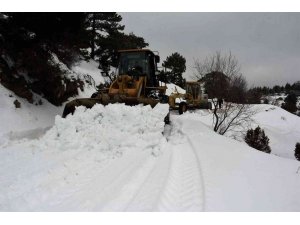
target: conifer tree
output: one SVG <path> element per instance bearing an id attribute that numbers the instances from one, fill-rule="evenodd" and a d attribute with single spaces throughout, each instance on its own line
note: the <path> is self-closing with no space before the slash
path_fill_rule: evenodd
<path id="1" fill-rule="evenodd" d="M 167 59 L 163 62 L 162 66 L 171 70 L 166 72 L 168 82 L 173 83 L 183 88 L 185 84 L 185 80 L 182 76 L 182 75 L 186 70 L 186 59 L 181 55 L 177 52 L 176 52 L 165 58 Z"/>
<path id="2" fill-rule="evenodd" d="M 250 146 L 258 150 L 262 151 L 266 153 L 270 153 L 271 151 L 271 150 L 269 146 L 269 139 L 265 134 L 263 129 L 262 129 L 258 126 L 257 128 L 248 130 L 246 135 L 245 138 L 245 142 Z"/>

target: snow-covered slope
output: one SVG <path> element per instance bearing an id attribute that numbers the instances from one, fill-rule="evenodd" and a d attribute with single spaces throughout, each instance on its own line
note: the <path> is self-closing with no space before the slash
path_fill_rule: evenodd
<path id="1" fill-rule="evenodd" d="M 35 104 L 31 104 L 26 100 L 17 96 L 11 91 L 7 89 L 0 84 L 0 113 L 1 117 L 0 140 L 0 144 L 10 139 L 16 139 L 20 138 L 24 135 L 32 136 L 33 138 L 43 134 L 43 131 L 48 128 L 54 124 L 54 119 L 55 115 L 61 115 L 63 108 L 54 106 L 46 100 L 36 95 L 34 96 L 35 100 Z M 18 100 L 21 104 L 21 108 L 16 108 L 14 104 L 14 100 Z M 40 106 L 38 103 L 40 100 L 42 103 Z"/>
<path id="2" fill-rule="evenodd" d="M 270 138 L 270 146 L 273 154 L 288 158 L 295 159 L 294 154 L 295 146 L 297 142 L 300 142 L 300 117 L 290 113 L 283 109 L 279 107 L 270 105 L 256 105 L 255 107 L 258 112 L 253 118 L 256 124 L 265 130 L 266 135 Z"/>
<path id="3" fill-rule="evenodd" d="M 1 106 L 0 111 L 1 117 L 0 144 L 12 139 L 16 139 L 24 137 L 30 137 L 34 138 L 41 135 L 54 124 L 54 119 L 56 115 L 61 115 L 63 111 L 64 105 L 58 107 L 51 104 L 47 100 L 36 94 L 34 94 L 34 104 L 31 104 L 26 100 L 17 96 L 11 91 L 4 87 L 0 83 L 0 104 Z M 96 83 L 91 85 L 85 82 L 84 92 L 78 89 L 79 95 L 76 97 L 90 97 L 96 90 L 95 85 L 105 82 L 98 68 L 97 62 L 90 60 L 89 62 L 81 61 L 70 70 L 55 57 L 54 60 L 59 63 L 62 68 L 71 76 L 77 76 L 84 80 L 92 78 Z M 15 99 L 21 103 L 21 108 L 16 108 L 14 104 Z"/>
<path id="4" fill-rule="evenodd" d="M 171 115 L 172 124 L 165 127 L 162 121 L 168 110 L 168 106 L 160 105 L 152 109 L 148 106 L 138 106 L 110 105 L 106 107 L 98 106 L 86 111 L 82 108 L 65 119 L 56 116 L 55 126 L 37 140 L 13 140 L 0 148 L 0 164 L 2 171 L 0 175 L 0 211 L 7 211 L 300 211 L 300 195 L 299 162 L 256 151 L 243 143 L 218 135 L 191 114 Z"/>
<path id="5" fill-rule="evenodd" d="M 281 157 L 293 159 L 295 160 L 294 153 L 296 143 L 300 141 L 300 117 L 290 113 L 277 106 L 265 104 L 259 104 L 257 105 L 253 105 L 251 109 L 256 113 L 252 116 L 253 121 L 250 126 L 254 129 L 259 126 L 263 129 L 270 140 L 269 144 L 271 148 L 271 154 L 277 155 Z M 200 110 L 193 112 L 189 112 L 193 118 L 198 120 L 206 124 L 207 126 L 212 127 L 213 115 L 209 112 L 205 110 Z M 234 138 L 239 140 L 243 142 L 244 135 L 249 127 L 245 126 L 244 129 L 234 133 Z M 224 136 L 232 137 L 232 134 L 230 132 Z"/>
<path id="6" fill-rule="evenodd" d="M 104 83 L 105 81 L 101 73 L 101 70 L 98 68 L 99 64 L 99 63 L 93 60 L 87 61 L 82 60 L 73 66 L 72 69 L 75 73 L 80 74 L 86 74 L 91 76 L 94 80 L 96 85 L 99 85 L 100 83 Z"/>

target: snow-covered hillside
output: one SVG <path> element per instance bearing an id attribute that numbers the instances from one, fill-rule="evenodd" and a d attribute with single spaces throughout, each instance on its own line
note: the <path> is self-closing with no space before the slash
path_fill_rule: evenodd
<path id="1" fill-rule="evenodd" d="M 251 109 L 255 112 L 252 118 L 251 128 L 255 128 L 259 126 L 264 129 L 265 133 L 270 139 L 271 154 L 277 155 L 286 158 L 294 159 L 295 161 L 294 152 L 295 146 L 297 142 L 300 142 L 300 117 L 290 113 L 277 106 L 265 104 L 259 104 L 257 105 L 253 105 Z M 200 110 L 198 111 L 188 113 L 194 118 L 206 124 L 207 126 L 212 127 L 213 115 L 209 112 L 205 110 Z M 224 136 L 232 137 L 243 142 L 244 135 L 249 127 L 245 126 L 244 129 L 234 133 L 234 137 L 230 132 Z"/>
<path id="2" fill-rule="evenodd" d="M 270 146 L 272 150 L 272 153 L 279 156 L 288 158 L 295 159 L 294 152 L 295 148 L 295 144 L 300 141 L 300 117 L 290 113 L 277 106 L 265 105 L 259 105 L 255 106 L 259 112 L 254 116 L 255 123 L 265 130 L 266 135 L 270 138 Z"/>
<path id="3" fill-rule="evenodd" d="M 31 104 L 26 100 L 17 96 L 11 91 L 7 89 L 0 84 L 0 103 L 1 107 L 0 110 L 1 118 L 0 141 L 0 145 L 10 139 L 15 139 L 22 138 L 23 135 L 30 135 L 34 138 L 44 133 L 44 130 L 50 127 L 54 124 L 54 119 L 56 115 L 61 115 L 63 108 L 54 106 L 46 100 L 39 96 L 35 95 L 35 103 Z M 20 108 L 16 108 L 14 104 L 15 99 L 21 103 Z M 40 106 L 39 101 L 41 104 Z"/>
<path id="4" fill-rule="evenodd" d="M 0 144 L 10 139 L 16 139 L 21 138 L 24 136 L 38 137 L 42 134 L 54 124 L 54 119 L 56 115 L 61 115 L 63 111 L 64 105 L 58 107 L 53 105 L 41 96 L 34 94 L 34 104 L 30 104 L 27 100 L 19 97 L 9 90 L 0 84 L 0 101 L 1 109 L 0 107 L 1 119 L 0 140 Z M 61 67 L 68 72 L 68 74 L 77 76 L 84 80 L 89 78 L 87 75 L 91 76 L 96 83 L 91 85 L 85 82 L 84 92 L 83 92 L 78 88 L 79 95 L 76 97 L 90 97 L 96 90 L 96 85 L 105 82 L 98 68 L 98 65 L 95 61 L 91 60 L 89 62 L 81 61 L 72 68 L 72 70 L 68 69 L 64 64 L 60 63 Z M 20 108 L 16 108 L 14 104 L 15 99 L 16 100 L 21 103 Z"/>

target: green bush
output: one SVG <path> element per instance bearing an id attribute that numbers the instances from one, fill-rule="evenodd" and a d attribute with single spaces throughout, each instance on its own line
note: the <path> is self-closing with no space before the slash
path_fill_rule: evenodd
<path id="1" fill-rule="evenodd" d="M 269 146 L 269 139 L 265 134 L 263 129 L 262 129 L 258 126 L 257 128 L 248 130 L 246 135 L 245 138 L 245 142 L 250 146 L 258 150 L 262 151 L 266 153 L 270 153 L 271 151 L 271 150 Z"/>

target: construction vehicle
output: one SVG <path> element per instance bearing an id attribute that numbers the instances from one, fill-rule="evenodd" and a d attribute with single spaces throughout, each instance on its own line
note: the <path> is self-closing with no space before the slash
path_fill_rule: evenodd
<path id="1" fill-rule="evenodd" d="M 96 104 L 106 105 L 110 103 L 124 103 L 127 105 L 134 105 L 141 104 L 154 106 L 159 103 L 168 103 L 168 96 L 165 95 L 167 89 L 166 85 L 160 86 L 158 78 L 157 67 L 157 63 L 159 63 L 160 59 L 159 55 L 148 49 L 132 49 L 128 50 L 120 50 L 118 53 L 118 57 L 119 65 L 117 69 L 117 77 L 111 84 L 109 88 L 99 90 L 97 93 L 93 94 L 91 98 L 86 98 L 76 99 L 66 104 L 62 116 L 65 117 L 69 114 L 74 112 L 77 106 L 84 106 L 88 108 L 92 108 Z M 164 121 L 168 123 L 168 116 Z"/>
<path id="2" fill-rule="evenodd" d="M 178 110 L 179 114 L 181 114 L 185 112 L 189 109 L 211 109 L 211 104 L 212 103 L 208 102 L 208 97 L 206 93 L 205 95 L 202 87 L 202 83 L 200 82 L 188 81 L 190 82 L 186 82 L 186 86 L 185 87 L 186 93 L 184 94 L 178 92 L 177 90 L 169 96 L 169 104 L 171 109 L 175 109 Z"/>

